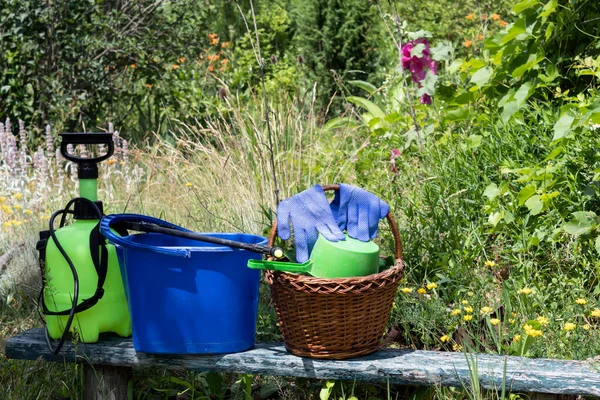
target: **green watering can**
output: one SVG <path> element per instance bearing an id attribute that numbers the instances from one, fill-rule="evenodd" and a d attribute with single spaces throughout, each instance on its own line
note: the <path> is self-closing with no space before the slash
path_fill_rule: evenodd
<path id="1" fill-rule="evenodd" d="M 344 241 L 331 242 L 319 235 L 311 254 L 310 259 L 303 263 L 297 263 L 267 260 L 249 260 L 248 267 L 254 269 L 275 270 L 292 273 L 306 273 L 318 278 L 338 278 L 364 276 L 379 273 L 379 248 L 373 241 L 363 242 L 352 238 L 347 235 Z"/>

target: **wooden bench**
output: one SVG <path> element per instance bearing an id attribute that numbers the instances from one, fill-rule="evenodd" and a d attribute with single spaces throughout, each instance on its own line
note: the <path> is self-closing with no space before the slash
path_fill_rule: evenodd
<path id="1" fill-rule="evenodd" d="M 234 373 L 358 381 L 410 385 L 435 385 L 460 387 L 469 383 L 475 366 L 481 388 L 501 390 L 504 382 L 507 391 L 560 395 L 589 395 L 600 396 L 600 359 L 585 361 L 567 361 L 506 356 L 402 349 L 384 349 L 364 357 L 341 361 L 308 359 L 290 355 L 280 343 L 259 343 L 251 350 L 242 353 L 198 356 L 163 356 L 135 353 L 131 339 L 104 337 L 100 342 L 92 344 L 66 344 L 59 355 L 53 356 L 48 351 L 42 329 L 32 329 L 8 340 L 5 345 L 6 357 L 14 359 L 35 360 L 39 358 L 52 362 L 84 362 L 85 399 L 127 399 L 127 383 L 131 377 L 133 367 L 140 366 L 166 368 L 181 368 L 196 371 L 214 371 Z M 538 399 L 550 397 L 537 395 Z"/>

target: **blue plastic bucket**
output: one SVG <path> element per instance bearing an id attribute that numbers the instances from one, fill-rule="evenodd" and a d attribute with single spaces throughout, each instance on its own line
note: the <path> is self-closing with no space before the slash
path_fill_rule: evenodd
<path id="1" fill-rule="evenodd" d="M 255 337 L 260 271 L 247 268 L 248 260 L 261 258 L 261 254 L 159 233 L 148 233 L 120 236 L 111 229 L 120 221 L 129 220 L 148 222 L 183 231 L 188 230 L 155 218 L 133 214 L 117 214 L 104 217 L 101 221 L 101 232 L 116 248 L 132 321 L 134 349 L 138 352 L 168 354 L 193 354 L 226 353 L 245 351 L 253 347 Z M 267 244 L 267 239 L 257 235 L 238 233 L 207 233 L 212 236 L 254 244 Z"/>

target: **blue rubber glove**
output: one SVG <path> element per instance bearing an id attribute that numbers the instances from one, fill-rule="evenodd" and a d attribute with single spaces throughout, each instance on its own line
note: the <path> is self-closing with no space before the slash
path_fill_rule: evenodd
<path id="1" fill-rule="evenodd" d="M 317 185 L 304 191 L 288 199 L 282 201 L 278 206 L 277 218 L 278 234 L 281 239 L 285 240 L 289 239 L 291 234 L 290 221 L 294 231 L 294 239 L 296 247 L 296 260 L 301 263 L 307 261 L 310 253 L 315 244 L 320 233 L 328 240 L 332 241 L 345 240 L 344 234 L 340 229 L 333 215 L 328 201 L 321 186 Z"/>
<path id="2" fill-rule="evenodd" d="M 336 191 L 334 199 L 331 205 L 332 212 L 338 223 L 339 228 L 346 231 L 350 237 L 366 242 L 376 237 L 378 232 L 379 219 L 386 217 L 389 211 L 389 205 L 381 200 L 375 195 L 363 189 L 353 186 L 344 184 L 340 184 L 340 190 Z"/>

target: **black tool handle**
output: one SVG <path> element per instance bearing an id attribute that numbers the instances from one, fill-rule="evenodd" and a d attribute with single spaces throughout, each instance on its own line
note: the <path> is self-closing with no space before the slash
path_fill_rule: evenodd
<path id="1" fill-rule="evenodd" d="M 113 138 L 111 133 L 64 133 L 58 134 L 62 137 L 61 146 L 61 153 L 63 157 L 68 160 L 77 163 L 98 163 L 111 157 L 114 152 L 114 145 Z M 71 144 L 75 146 L 79 144 L 102 144 L 108 146 L 107 153 L 97 157 L 83 158 L 69 153 L 67 145 Z"/>
<path id="2" fill-rule="evenodd" d="M 256 244 L 252 244 L 225 239 L 193 232 L 188 232 L 164 227 L 154 224 L 146 222 L 127 222 L 126 225 L 127 229 L 143 232 L 150 232 L 161 233 L 200 241 L 227 246 L 232 248 L 236 248 L 267 255 L 278 259 L 283 257 L 284 254 L 282 249 L 278 247 L 273 247 Z"/>

